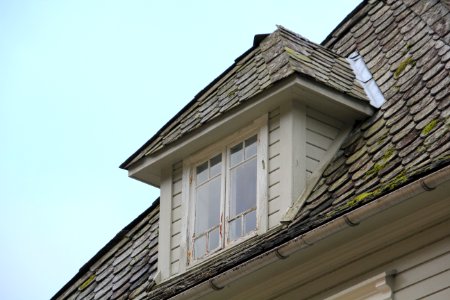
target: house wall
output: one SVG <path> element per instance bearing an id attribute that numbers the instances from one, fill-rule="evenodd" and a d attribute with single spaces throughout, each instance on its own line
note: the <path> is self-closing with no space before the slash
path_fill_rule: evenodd
<path id="1" fill-rule="evenodd" d="M 268 214 L 268 225 L 269 229 L 278 225 L 281 218 L 281 213 L 280 209 L 281 205 L 280 196 L 280 149 L 281 145 L 280 136 L 280 109 L 278 108 L 269 113 L 268 126 L 269 137 L 268 138 Z"/>
<path id="2" fill-rule="evenodd" d="M 180 248 L 181 237 L 182 219 L 182 175 L 183 165 L 181 161 L 176 163 L 172 167 L 172 185 L 171 208 L 171 227 L 170 234 L 171 238 L 170 243 L 170 273 L 171 275 L 179 273 L 181 249 Z"/>
<path id="3" fill-rule="evenodd" d="M 448 230 L 450 223 L 447 219 L 447 221 L 393 244 L 388 244 L 377 251 L 368 254 L 317 279 L 302 285 L 278 297 L 277 299 L 294 299 L 291 297 L 314 299 L 323 299 L 334 294 L 351 287 L 371 277 L 384 272 L 393 272 L 391 288 L 396 300 L 422 299 L 450 299 L 450 238 Z M 319 293 L 325 288 L 331 289 L 324 293 Z"/>
<path id="4" fill-rule="evenodd" d="M 447 237 L 441 241 L 436 242 L 423 249 L 411 253 L 410 256 L 403 261 L 396 264 L 397 272 L 394 282 L 394 290 L 396 299 L 400 300 L 405 299 L 412 299 L 420 297 L 427 297 L 427 299 L 450 299 L 450 238 Z"/>
<path id="5" fill-rule="evenodd" d="M 311 108 L 306 108 L 306 173 L 307 177 L 311 176 L 317 168 L 331 146 L 344 126 L 341 122 L 329 116 L 323 114 Z"/>

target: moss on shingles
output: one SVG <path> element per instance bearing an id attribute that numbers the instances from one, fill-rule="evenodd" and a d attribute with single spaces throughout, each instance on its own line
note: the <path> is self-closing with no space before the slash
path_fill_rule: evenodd
<path id="1" fill-rule="evenodd" d="M 421 134 L 421 135 L 426 136 L 435 128 L 438 123 L 438 120 L 436 119 L 434 119 L 431 121 L 422 129 Z"/>
<path id="2" fill-rule="evenodd" d="M 409 177 L 406 170 L 405 170 L 387 182 L 379 186 L 380 187 L 371 191 L 361 193 L 349 200 L 343 205 L 327 213 L 325 216 L 326 219 L 330 218 L 341 212 L 349 209 L 369 200 L 373 199 L 385 193 L 393 190 L 408 181 Z"/>
<path id="3" fill-rule="evenodd" d="M 298 52 L 288 47 L 284 47 L 285 51 L 292 57 L 297 60 L 302 61 L 308 62 L 312 62 L 310 58 L 309 57 Z"/>
<path id="4" fill-rule="evenodd" d="M 382 160 L 374 165 L 373 167 L 366 172 L 366 176 L 376 175 L 380 171 L 385 167 L 389 159 L 394 153 L 394 149 L 395 148 L 391 147 L 387 149 L 383 156 Z"/>
<path id="5" fill-rule="evenodd" d="M 407 176 L 405 171 L 403 171 L 383 186 L 383 191 L 390 191 L 396 188 L 404 183 L 408 180 L 408 176 Z"/>
<path id="6" fill-rule="evenodd" d="M 415 62 L 411 56 L 408 56 L 406 59 L 401 62 L 394 73 L 394 79 L 398 79 L 398 78 L 401 74 L 406 68 L 409 65 L 414 66 L 415 64 Z"/>
<path id="7" fill-rule="evenodd" d="M 230 98 L 231 98 L 236 94 L 236 90 L 231 90 L 233 91 L 231 91 L 226 95 Z"/>
<path id="8" fill-rule="evenodd" d="M 94 281 L 95 277 L 95 275 L 91 275 L 88 279 L 81 284 L 78 289 L 81 291 L 85 289 Z"/>
<path id="9" fill-rule="evenodd" d="M 367 199 L 368 198 L 373 198 L 385 192 L 390 191 L 398 187 L 407 181 L 409 177 L 406 175 L 406 171 L 404 171 L 399 174 L 378 188 L 370 192 L 365 192 L 356 196 L 352 199 L 347 202 L 345 206 L 350 207 L 351 207 Z"/>
<path id="10" fill-rule="evenodd" d="M 407 44 L 404 51 L 403 50 L 402 54 L 405 55 L 412 49 L 412 45 L 411 44 Z"/>
<path id="11" fill-rule="evenodd" d="M 366 176 L 370 176 L 373 175 L 378 174 L 378 172 L 382 170 L 384 168 L 384 164 L 380 163 L 376 163 L 375 165 L 366 172 Z"/>
<path id="12" fill-rule="evenodd" d="M 418 153 L 422 153 L 426 152 L 427 149 L 428 148 L 423 145 L 422 145 L 420 146 L 416 149 L 417 154 Z"/>
<path id="13" fill-rule="evenodd" d="M 356 196 L 352 199 L 350 200 L 346 203 L 346 207 L 351 207 L 363 201 L 368 198 L 375 197 L 377 194 L 377 190 L 370 192 L 365 192 Z"/>

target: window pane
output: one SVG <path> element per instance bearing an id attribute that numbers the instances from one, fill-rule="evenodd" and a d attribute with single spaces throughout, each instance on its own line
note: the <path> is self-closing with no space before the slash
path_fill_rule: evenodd
<path id="1" fill-rule="evenodd" d="M 242 160 L 243 162 L 243 154 L 244 156 L 243 149 L 243 144 L 241 143 L 235 146 L 230 149 L 230 166 L 232 167 L 241 162 Z"/>
<path id="2" fill-rule="evenodd" d="M 197 235 L 205 232 L 209 229 L 215 226 L 219 225 L 220 219 L 220 205 L 221 183 L 221 176 L 219 176 L 197 188 L 195 208 L 195 234 Z"/>
<path id="3" fill-rule="evenodd" d="M 220 154 L 210 160 L 210 178 L 215 176 L 221 173 L 221 154 Z"/>
<path id="4" fill-rule="evenodd" d="M 248 234 L 250 232 L 255 230 L 256 228 L 256 210 L 253 211 L 245 215 L 244 220 L 244 235 Z"/>
<path id="5" fill-rule="evenodd" d="M 231 170 L 230 179 L 230 216 L 233 217 L 247 210 L 252 208 L 256 208 L 256 156 L 254 158 Z"/>
<path id="6" fill-rule="evenodd" d="M 229 224 L 229 240 L 232 241 L 236 240 L 237 239 L 242 236 L 241 231 L 241 217 L 231 221 Z"/>
<path id="7" fill-rule="evenodd" d="M 206 253 L 206 235 L 204 235 L 194 241 L 194 256 L 196 259 L 199 258 L 203 257 Z"/>
<path id="8" fill-rule="evenodd" d="M 257 137 L 256 135 L 250 138 L 245 141 L 245 157 L 246 159 L 256 155 L 257 151 Z"/>
<path id="9" fill-rule="evenodd" d="M 208 184 L 205 184 L 198 188 L 197 189 L 196 200 L 195 207 L 196 205 L 195 214 L 195 233 L 197 234 L 202 233 L 206 231 L 208 226 L 208 219 L 204 216 L 207 216 L 208 212 Z"/>
<path id="10" fill-rule="evenodd" d="M 206 162 L 202 164 L 196 167 L 196 184 L 198 185 L 208 179 L 208 162 Z"/>
<path id="11" fill-rule="evenodd" d="M 209 187 L 209 206 L 207 215 L 202 215 L 198 217 L 202 218 L 208 218 L 208 229 L 220 224 L 220 209 L 221 187 L 221 175 L 212 180 L 208 183 Z"/>
<path id="12" fill-rule="evenodd" d="M 219 228 L 216 228 L 209 233 L 209 240 L 208 251 L 211 252 L 218 248 L 219 246 L 220 237 L 219 234 Z"/>

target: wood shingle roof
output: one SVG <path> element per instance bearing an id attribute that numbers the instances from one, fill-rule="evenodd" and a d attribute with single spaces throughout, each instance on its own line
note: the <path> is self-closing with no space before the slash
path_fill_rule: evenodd
<path id="1" fill-rule="evenodd" d="M 367 13 L 352 24 L 351 29 L 337 38 L 332 36 L 323 44 L 344 57 L 357 49 L 364 57 L 386 99 L 386 103 L 381 108 L 373 117 L 357 125 L 324 173 L 322 178 L 300 212 L 298 222 L 315 216 L 323 218 L 349 210 L 355 205 L 363 203 L 391 191 L 433 169 L 450 161 L 450 15 L 448 7 L 438 1 L 388 1 L 368 3 L 366 7 Z"/>
<path id="2" fill-rule="evenodd" d="M 250 101 L 257 95 L 279 81 L 293 74 L 304 76 L 328 87 L 365 102 L 369 102 L 363 88 L 355 76 L 347 59 L 320 45 L 316 44 L 293 32 L 279 25 L 277 30 L 263 39 L 260 43 L 256 43 L 249 53 L 238 58 L 235 64 L 218 78 L 212 85 L 201 92 L 184 108 L 180 114 L 170 121 L 151 139 L 129 159 L 123 163 L 121 167 L 126 168 L 144 156 L 149 155 L 161 150 L 177 140 L 245 102 Z"/>
<path id="3" fill-rule="evenodd" d="M 125 297 L 134 298 L 155 285 L 155 277 L 157 273 L 158 240 L 159 202 L 157 199 L 154 204 L 139 216 L 126 227 L 88 262 L 80 269 L 79 273 L 51 299 L 69 299 L 73 300 L 106 299 L 125 299 Z"/>

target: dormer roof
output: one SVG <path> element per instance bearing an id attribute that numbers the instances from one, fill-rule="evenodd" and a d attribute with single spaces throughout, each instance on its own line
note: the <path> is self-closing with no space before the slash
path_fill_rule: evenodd
<path id="1" fill-rule="evenodd" d="M 143 146 L 122 164 L 121 168 L 126 169 L 135 162 L 146 155 L 150 155 L 162 150 L 182 137 L 203 126 L 222 115 L 244 103 L 252 100 L 255 96 L 268 89 L 277 82 L 294 74 L 308 79 L 353 98 L 357 101 L 368 104 L 369 100 L 364 91 L 363 87 L 357 79 L 348 60 L 344 57 L 336 54 L 325 47 L 314 43 L 299 35 L 279 25 L 278 29 L 269 35 L 256 35 L 253 47 L 236 59 L 235 63 L 203 90 Z"/>

